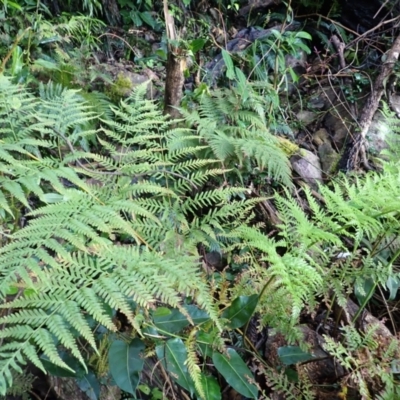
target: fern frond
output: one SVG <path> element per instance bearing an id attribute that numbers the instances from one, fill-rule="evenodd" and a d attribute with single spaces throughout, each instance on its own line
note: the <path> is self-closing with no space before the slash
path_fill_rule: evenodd
<path id="1" fill-rule="evenodd" d="M 206 397 L 203 386 L 201 380 L 201 371 L 199 365 L 199 361 L 197 356 L 196 349 L 197 344 L 196 337 L 197 332 L 194 328 L 189 335 L 185 343 L 187 352 L 187 358 L 186 363 L 190 376 L 193 381 L 198 394 L 201 399 L 206 399 Z"/>
<path id="2" fill-rule="evenodd" d="M 277 140 L 269 131 L 266 125 L 264 116 L 255 102 L 244 102 L 230 91 L 216 91 L 212 96 L 203 96 L 198 109 L 192 112 L 182 111 L 188 124 L 196 129 L 201 143 L 207 143 L 212 150 L 213 156 L 228 166 L 237 164 L 246 166 L 245 171 L 250 174 L 257 168 L 261 169 L 266 168 L 269 175 L 289 188 L 292 184 L 290 177 L 291 173 L 287 157 L 280 148 Z M 178 137 L 174 138 L 171 145 L 175 149 L 179 148 Z M 182 147 L 195 143 L 196 139 L 191 135 L 189 142 L 183 143 Z M 257 95 L 252 91 L 250 97 Z"/>

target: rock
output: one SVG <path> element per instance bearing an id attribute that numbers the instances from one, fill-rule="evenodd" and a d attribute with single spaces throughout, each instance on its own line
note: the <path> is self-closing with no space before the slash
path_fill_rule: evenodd
<path id="1" fill-rule="evenodd" d="M 329 135 L 326 129 L 322 128 L 313 134 L 313 142 L 317 145 L 318 149 L 318 154 L 322 165 L 322 169 L 325 175 L 330 175 L 335 170 L 340 157 L 339 155 L 333 148 L 330 141 Z"/>
<path id="2" fill-rule="evenodd" d="M 304 110 L 297 112 L 296 116 L 299 122 L 301 122 L 305 127 L 315 121 L 318 117 L 318 114 L 314 112 L 305 110 Z"/>
<path id="3" fill-rule="evenodd" d="M 339 105 L 327 113 L 324 122 L 325 127 L 327 127 L 332 134 L 333 141 L 337 148 L 342 149 L 346 140 L 350 134 L 352 129 L 351 124 L 354 120 L 344 106 Z"/>
<path id="4" fill-rule="evenodd" d="M 366 136 L 369 148 L 368 149 L 369 152 L 375 155 L 380 155 L 381 151 L 387 148 L 388 146 L 387 140 L 389 135 L 393 133 L 393 129 L 389 126 L 391 125 L 387 122 L 387 118 L 380 112 L 377 112 L 374 117 L 372 121 Z"/>
<path id="5" fill-rule="evenodd" d="M 226 265 L 226 263 L 224 263 L 224 260 L 220 252 L 216 251 L 212 251 L 204 255 L 204 260 L 207 264 L 210 267 L 214 268 L 219 271 L 222 271 Z"/>
<path id="6" fill-rule="evenodd" d="M 318 156 L 310 151 L 304 149 L 300 149 L 299 153 L 291 157 L 290 161 L 293 169 L 306 183 L 310 184 L 313 188 L 317 188 L 317 183 L 322 183 L 323 179 L 322 174 L 321 164 Z"/>
<path id="7" fill-rule="evenodd" d="M 135 73 L 128 71 L 121 71 L 118 75 L 116 82 L 122 81 L 122 80 L 130 83 L 130 85 L 125 86 L 121 89 L 121 93 L 124 97 L 128 97 L 131 93 L 134 88 L 139 85 L 143 83 L 148 82 L 147 87 L 147 96 L 148 100 L 153 98 L 153 86 L 151 81 L 147 75 L 143 75 Z"/>

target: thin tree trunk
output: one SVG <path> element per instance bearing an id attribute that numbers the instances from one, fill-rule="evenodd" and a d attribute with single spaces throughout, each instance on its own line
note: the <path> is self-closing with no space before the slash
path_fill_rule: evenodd
<path id="1" fill-rule="evenodd" d="M 176 108 L 180 105 L 183 95 L 184 76 L 183 71 L 184 55 L 179 48 L 171 44 L 171 41 L 176 41 L 178 38 L 175 29 L 174 20 L 168 9 L 168 1 L 164 0 L 163 3 L 167 38 L 170 42 L 168 46 L 168 55 L 166 69 L 165 96 L 164 97 L 164 114 L 168 114 L 174 118 L 180 118 L 180 111 Z"/>
<path id="2" fill-rule="evenodd" d="M 118 5 L 117 0 L 101 0 L 105 16 L 109 25 L 112 26 L 122 27 L 122 18 L 119 9 Z"/>

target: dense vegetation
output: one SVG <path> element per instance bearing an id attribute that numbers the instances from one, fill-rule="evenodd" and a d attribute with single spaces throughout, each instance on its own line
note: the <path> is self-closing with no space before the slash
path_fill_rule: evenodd
<path id="1" fill-rule="evenodd" d="M 339 17 L 344 4 L 304 1 L 292 4 L 264 1 L 82 1 L 2 1 L 0 17 L 0 240 L 0 397 L 7 399 L 125 399 L 400 399 L 400 357 L 399 344 L 400 168 L 395 84 L 398 72 L 394 64 L 384 80 L 387 98 L 378 97 L 382 143 L 374 141 L 367 153 L 364 141 L 372 132 L 355 137 L 369 126 L 363 104 L 374 104 L 371 95 L 378 92 L 379 71 L 396 47 L 399 21 L 394 2 L 384 3 L 380 24 L 355 28 Z M 332 122 L 330 135 L 322 133 L 333 115 L 339 115 L 348 135 L 339 139 Z M 298 160 L 310 161 L 314 152 L 321 174 L 317 176 L 298 168 Z M 358 145 L 363 162 L 357 161 L 353 151 Z"/>

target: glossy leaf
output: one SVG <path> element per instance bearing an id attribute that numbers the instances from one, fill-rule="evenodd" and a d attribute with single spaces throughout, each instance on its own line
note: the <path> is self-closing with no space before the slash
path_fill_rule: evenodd
<path id="1" fill-rule="evenodd" d="M 222 317 L 229 320 L 229 324 L 230 328 L 235 329 L 240 327 L 247 323 L 253 314 L 257 305 L 259 295 L 255 294 L 250 296 L 241 296 L 235 299 L 229 307 L 223 312 Z"/>
<path id="2" fill-rule="evenodd" d="M 175 333 L 180 331 L 186 327 L 190 324 L 187 318 L 177 309 L 172 309 L 169 314 L 155 315 L 153 317 L 154 323 L 157 328 L 162 332 Z"/>
<path id="3" fill-rule="evenodd" d="M 210 318 L 207 312 L 201 309 L 194 305 L 189 305 L 184 307 L 190 316 L 194 324 L 199 324 L 204 322 L 210 319 Z"/>
<path id="4" fill-rule="evenodd" d="M 229 385 L 239 393 L 246 397 L 253 399 L 258 399 L 258 390 L 256 385 L 250 382 L 254 377 L 252 373 L 242 359 L 234 349 L 230 348 L 227 351 L 227 355 L 215 352 L 214 353 L 212 358 L 215 366 L 218 371 L 225 379 Z"/>
<path id="5" fill-rule="evenodd" d="M 187 359 L 187 350 L 182 340 L 178 338 L 168 340 L 165 344 L 156 347 L 156 353 L 159 360 L 162 361 L 164 367 L 170 374 L 173 379 L 181 386 L 192 394 L 194 393 L 194 386 L 185 363 Z"/>
<path id="6" fill-rule="evenodd" d="M 297 346 L 284 346 L 279 348 L 278 349 L 278 355 L 282 363 L 286 365 L 290 365 L 310 360 L 314 357 L 309 353 L 305 352 L 299 347 Z"/>
<path id="7" fill-rule="evenodd" d="M 220 387 L 217 380 L 213 377 L 211 376 L 207 376 L 202 374 L 201 379 L 201 383 L 204 391 L 205 397 L 208 400 L 221 400 L 221 392 Z"/>
<path id="8" fill-rule="evenodd" d="M 177 309 L 168 310 L 169 313 L 164 312 L 165 308 L 164 308 L 159 312 L 156 311 L 153 315 L 154 323 L 158 329 L 163 332 L 174 333 L 178 332 L 190 325 L 190 323 L 185 315 L 184 315 Z M 185 307 L 192 320 L 194 324 L 198 324 L 207 321 L 209 318 L 208 314 L 204 311 L 193 305 L 190 305 Z"/>
<path id="9" fill-rule="evenodd" d="M 129 343 L 123 341 L 117 340 L 113 342 L 110 348 L 108 356 L 110 372 L 117 386 L 126 392 L 134 395 L 140 378 L 140 374 L 143 368 L 144 362 L 142 355 L 145 347 L 142 341 L 138 339 L 135 339 Z"/>
<path id="10" fill-rule="evenodd" d="M 197 39 L 195 39 L 190 41 L 189 44 L 189 48 L 194 54 L 203 48 L 206 42 L 206 40 L 201 38 Z"/>

